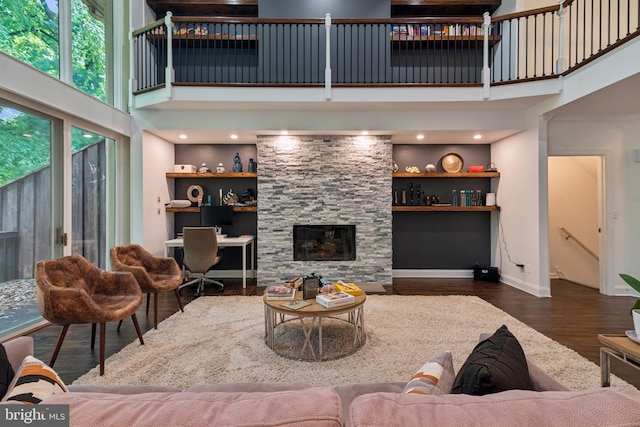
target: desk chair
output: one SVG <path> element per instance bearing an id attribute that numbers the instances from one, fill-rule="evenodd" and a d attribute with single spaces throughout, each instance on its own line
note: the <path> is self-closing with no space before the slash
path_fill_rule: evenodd
<path id="1" fill-rule="evenodd" d="M 205 276 L 206 273 L 214 268 L 220 262 L 221 258 L 218 253 L 218 245 L 215 227 L 183 227 L 183 243 L 184 247 L 183 270 L 187 279 L 179 288 L 196 284 L 196 289 L 194 293 L 194 297 L 199 297 L 204 287 L 205 282 L 217 285 L 220 291 L 224 291 L 224 284 Z"/>

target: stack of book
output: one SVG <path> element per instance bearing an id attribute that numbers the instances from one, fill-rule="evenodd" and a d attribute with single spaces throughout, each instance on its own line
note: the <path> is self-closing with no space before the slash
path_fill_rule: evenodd
<path id="1" fill-rule="evenodd" d="M 316 297 L 316 302 L 322 306 L 326 308 L 332 308 L 345 305 L 351 304 L 355 302 L 355 297 L 345 292 L 338 291 L 327 294 L 318 294 Z"/>
<path id="2" fill-rule="evenodd" d="M 266 291 L 266 300 L 293 300 L 295 297 L 295 290 L 293 287 L 281 285 L 276 285 L 272 286 L 269 286 Z"/>

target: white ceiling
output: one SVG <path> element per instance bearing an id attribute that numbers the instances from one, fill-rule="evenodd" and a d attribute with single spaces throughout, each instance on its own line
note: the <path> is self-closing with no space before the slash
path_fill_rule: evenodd
<path id="1" fill-rule="evenodd" d="M 500 130 L 468 131 L 455 130 L 445 131 L 440 130 L 423 132 L 407 131 L 381 131 L 369 132 L 369 135 L 390 135 L 394 144 L 488 144 L 503 139 L 521 131 L 516 129 L 498 129 Z M 258 135 L 281 135 L 280 131 L 269 131 L 261 130 L 236 132 L 238 139 L 232 139 L 230 131 L 210 130 L 148 130 L 148 132 L 176 144 L 209 144 L 213 141 L 219 144 L 255 144 Z M 333 131 L 329 132 L 307 131 L 290 131 L 288 135 L 359 135 L 362 131 L 355 130 L 351 131 Z M 481 139 L 473 139 L 476 134 L 482 135 Z M 180 139 L 181 134 L 187 135 L 187 139 Z M 424 139 L 417 139 L 418 134 L 424 135 Z"/>

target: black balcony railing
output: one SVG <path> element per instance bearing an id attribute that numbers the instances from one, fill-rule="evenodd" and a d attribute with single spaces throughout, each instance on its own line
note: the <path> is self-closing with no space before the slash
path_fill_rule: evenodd
<path id="1" fill-rule="evenodd" d="M 359 19 L 285 19 L 190 17 L 168 17 L 132 33 L 132 93 L 136 94 L 167 85 L 198 85 L 321 86 L 445 85 L 449 86 L 501 84 L 554 77 L 571 71 L 640 34 L 639 0 L 571 0 L 560 5 L 496 17 L 445 18 Z"/>

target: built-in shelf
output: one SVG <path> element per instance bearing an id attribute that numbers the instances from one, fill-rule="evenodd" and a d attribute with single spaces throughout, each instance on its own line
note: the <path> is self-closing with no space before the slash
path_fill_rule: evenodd
<path id="1" fill-rule="evenodd" d="M 222 172 L 218 173 L 214 172 L 201 173 L 173 172 L 167 172 L 166 175 L 167 178 L 187 178 L 191 179 L 198 178 L 204 178 L 208 179 L 215 178 L 257 178 L 257 172 Z"/>
<path id="2" fill-rule="evenodd" d="M 499 206 L 423 206 L 401 205 L 391 207 L 393 212 L 490 212 L 499 210 Z"/>
<path id="3" fill-rule="evenodd" d="M 166 212 L 170 212 L 193 213 L 200 213 L 200 207 L 188 207 L 184 208 L 170 207 L 165 207 Z M 233 206 L 233 213 L 242 213 L 257 212 L 257 206 Z"/>
<path id="4" fill-rule="evenodd" d="M 213 47 L 255 47 L 258 41 L 257 34 L 230 34 L 215 33 L 211 34 L 172 34 L 172 44 L 182 46 L 202 48 Z M 151 34 L 147 37 L 153 42 L 157 42 L 162 41 L 166 44 L 167 34 Z"/>
<path id="5" fill-rule="evenodd" d="M 438 172 L 422 172 L 418 173 L 398 172 L 394 172 L 393 175 L 394 178 L 500 178 L 500 172 L 460 172 L 456 173 Z"/>
<path id="6" fill-rule="evenodd" d="M 407 45 L 416 47 L 420 45 L 430 45 L 439 44 L 446 45 L 455 44 L 455 45 L 468 48 L 474 46 L 474 45 L 481 49 L 484 39 L 483 35 L 431 35 L 417 36 L 395 35 L 390 37 L 392 43 L 395 47 Z M 495 35 L 490 35 L 488 38 L 489 46 L 492 46 L 501 40 L 501 36 Z"/>

